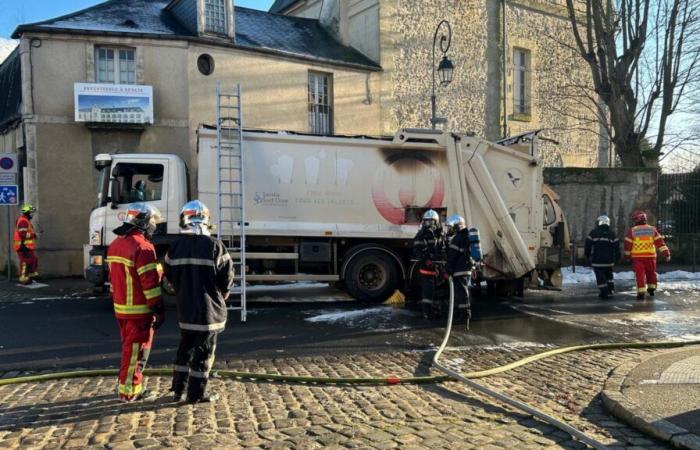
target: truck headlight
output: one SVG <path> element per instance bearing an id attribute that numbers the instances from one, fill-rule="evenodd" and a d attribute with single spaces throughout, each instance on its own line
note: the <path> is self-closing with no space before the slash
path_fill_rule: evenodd
<path id="1" fill-rule="evenodd" d="M 93 266 L 102 266 L 103 264 L 103 256 L 101 255 L 91 255 L 90 258 L 90 265 Z"/>
<path id="2" fill-rule="evenodd" d="M 90 245 L 93 245 L 98 246 L 102 244 L 102 234 L 101 230 L 96 230 L 91 233 L 90 238 Z"/>

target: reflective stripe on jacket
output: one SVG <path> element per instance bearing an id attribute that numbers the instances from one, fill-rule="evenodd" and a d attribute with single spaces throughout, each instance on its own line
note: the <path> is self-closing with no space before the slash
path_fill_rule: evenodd
<path id="1" fill-rule="evenodd" d="M 19 251 L 22 244 L 30 250 L 36 249 L 36 234 L 30 219 L 24 215 L 21 215 L 16 221 L 13 239 L 13 245 L 14 251 Z"/>
<path id="2" fill-rule="evenodd" d="M 585 256 L 590 260 L 593 267 L 612 267 L 619 259 L 620 254 L 619 241 L 615 234 L 608 225 L 601 225 L 593 229 L 589 234 L 585 242 Z"/>
<path id="3" fill-rule="evenodd" d="M 150 317 L 155 306 L 162 301 L 160 284 L 161 278 L 159 271 L 154 247 L 141 232 L 135 230 L 124 236 L 119 236 L 109 247 L 106 260 L 109 266 L 109 275 L 115 314 L 119 318 L 125 319 Z"/>
<path id="4" fill-rule="evenodd" d="M 670 252 L 663 239 L 658 232 L 655 227 L 647 224 L 641 224 L 628 229 L 624 244 L 624 254 L 633 258 L 656 258 L 656 253 L 657 249 L 666 257 L 670 257 Z"/>
<path id="5" fill-rule="evenodd" d="M 448 273 L 454 276 L 465 276 L 469 275 L 472 266 L 470 256 L 469 229 L 465 227 L 458 231 L 457 231 L 450 241 L 447 250 L 447 266 L 446 266 Z"/>
<path id="6" fill-rule="evenodd" d="M 178 320 L 180 329 L 184 331 L 217 333 L 224 330 L 227 318 L 227 307 L 225 299 L 234 281 L 234 262 L 221 241 L 205 235 L 182 235 L 170 247 L 165 259 L 165 276 L 172 284 L 176 293 Z"/>

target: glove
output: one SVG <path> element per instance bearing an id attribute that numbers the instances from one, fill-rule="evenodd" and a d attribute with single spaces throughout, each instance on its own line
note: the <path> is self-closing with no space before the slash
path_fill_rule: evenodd
<path id="1" fill-rule="evenodd" d="M 19 249 L 20 252 L 25 253 L 29 252 L 29 250 L 24 243 L 21 243 Z"/>
<path id="2" fill-rule="evenodd" d="M 665 260 L 666 263 L 670 263 L 671 261 L 671 257 L 670 255 L 666 257 Z"/>
<path id="3" fill-rule="evenodd" d="M 165 321 L 165 309 L 162 300 L 152 308 L 153 314 L 153 318 L 154 318 L 152 327 L 156 330 L 162 326 Z"/>

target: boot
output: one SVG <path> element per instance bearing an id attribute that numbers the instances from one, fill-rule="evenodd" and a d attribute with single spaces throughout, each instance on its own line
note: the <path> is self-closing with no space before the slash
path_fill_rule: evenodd
<path id="1" fill-rule="evenodd" d="M 647 294 L 648 293 L 650 297 L 654 297 L 655 295 L 655 288 L 648 288 L 647 290 Z"/>
<path id="2" fill-rule="evenodd" d="M 215 402 L 219 400 L 219 394 L 205 394 L 197 398 L 192 398 L 188 397 L 187 399 L 187 403 L 193 404 L 200 403 L 211 403 Z"/>
<path id="3" fill-rule="evenodd" d="M 615 291 L 615 289 L 614 282 L 608 282 L 608 292 L 610 296 L 614 295 Z"/>
<path id="4" fill-rule="evenodd" d="M 598 297 L 602 299 L 608 299 L 609 297 L 608 291 L 607 287 L 603 288 L 600 288 Z"/>
<path id="5" fill-rule="evenodd" d="M 188 380 L 189 374 L 188 372 L 180 371 L 174 371 L 172 383 L 170 391 L 173 392 L 173 399 L 175 403 L 180 402 L 183 396 L 184 390 Z"/>
<path id="6" fill-rule="evenodd" d="M 641 292 L 637 294 L 637 300 L 641 301 L 645 300 L 645 294 L 642 292 Z"/>

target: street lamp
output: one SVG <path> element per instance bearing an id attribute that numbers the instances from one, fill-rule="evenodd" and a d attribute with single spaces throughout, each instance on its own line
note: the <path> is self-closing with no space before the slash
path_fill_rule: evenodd
<path id="1" fill-rule="evenodd" d="M 447 56 L 447 52 L 451 44 L 452 33 L 450 23 L 443 19 L 438 25 L 435 31 L 434 35 L 432 51 L 431 69 L 432 73 L 432 85 L 431 106 L 432 112 L 431 121 L 432 129 L 436 129 L 436 125 L 439 123 L 443 124 L 447 122 L 447 118 L 442 118 L 436 117 L 436 97 L 435 93 L 436 83 L 435 56 L 435 50 L 440 29 L 446 27 L 446 34 L 444 31 L 440 36 L 440 49 L 442 53 L 442 59 L 437 67 L 437 72 L 440 79 L 440 86 L 445 87 L 452 81 L 454 66 L 452 62 Z"/>

